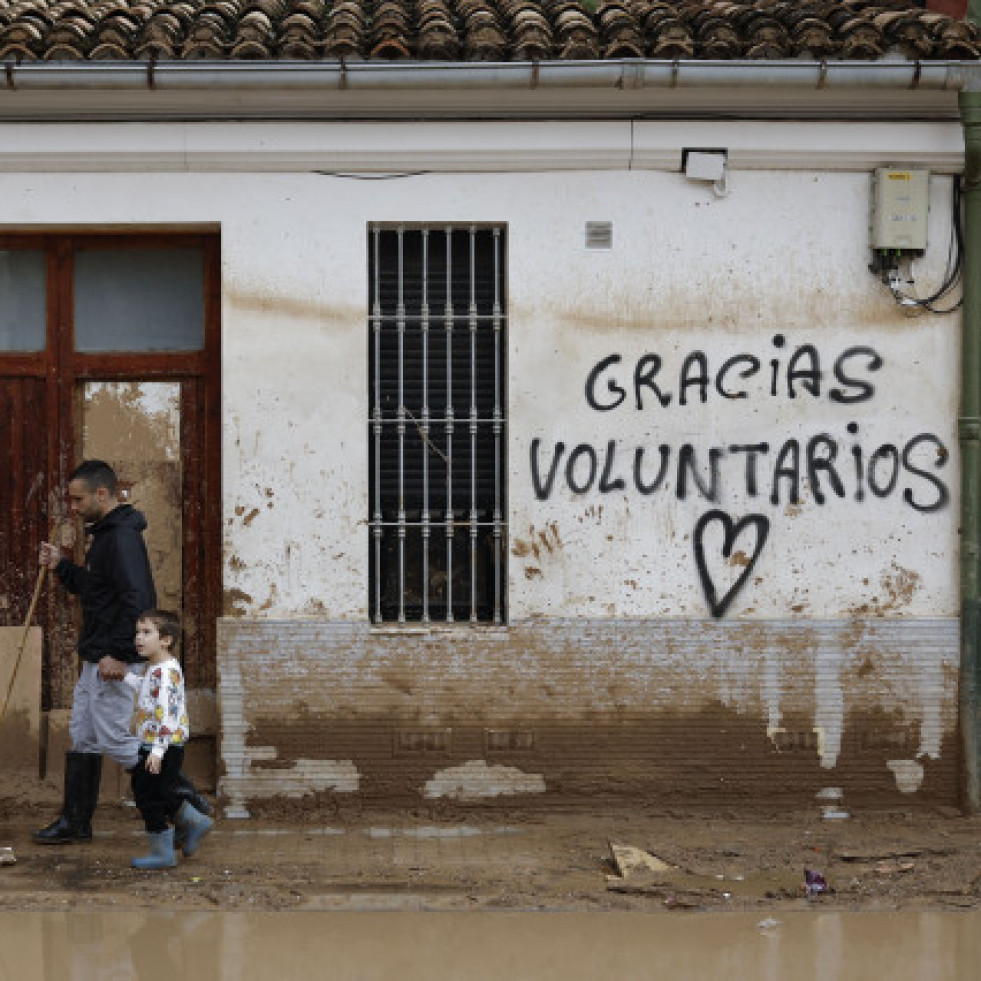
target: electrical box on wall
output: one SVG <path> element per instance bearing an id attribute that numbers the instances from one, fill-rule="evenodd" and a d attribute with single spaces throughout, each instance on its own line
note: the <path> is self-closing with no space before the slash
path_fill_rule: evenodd
<path id="1" fill-rule="evenodd" d="M 922 169 L 878 168 L 873 175 L 871 218 L 871 247 L 876 250 L 922 253 L 926 249 L 929 202 L 929 171 Z"/>

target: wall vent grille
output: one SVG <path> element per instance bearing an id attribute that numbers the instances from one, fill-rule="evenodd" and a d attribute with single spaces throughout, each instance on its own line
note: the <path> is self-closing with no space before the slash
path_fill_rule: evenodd
<path id="1" fill-rule="evenodd" d="M 410 755 L 439 754 L 450 752 L 452 744 L 452 729 L 395 729 L 393 750 L 395 756 Z"/>
<path id="2" fill-rule="evenodd" d="M 489 754 L 498 753 L 533 752 L 536 748 L 535 734 L 532 730 L 514 729 L 485 729 L 484 734 L 485 752 Z"/>
<path id="3" fill-rule="evenodd" d="M 613 229 L 612 222 L 606 221 L 587 221 L 585 227 L 585 245 L 587 249 L 596 250 L 612 250 L 613 238 Z"/>

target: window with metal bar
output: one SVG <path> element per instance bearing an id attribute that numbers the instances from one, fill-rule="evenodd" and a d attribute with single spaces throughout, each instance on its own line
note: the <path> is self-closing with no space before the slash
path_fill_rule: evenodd
<path id="1" fill-rule="evenodd" d="M 467 226 L 433 227 L 373 225 L 369 227 L 369 541 L 370 557 L 369 610 L 374 623 L 482 622 L 501 623 L 506 619 L 505 575 L 506 493 L 504 383 L 506 322 L 504 276 L 505 233 L 503 227 Z"/>

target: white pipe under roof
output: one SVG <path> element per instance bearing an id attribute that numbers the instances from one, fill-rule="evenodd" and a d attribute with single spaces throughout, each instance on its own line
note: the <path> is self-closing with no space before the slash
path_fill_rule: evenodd
<path id="1" fill-rule="evenodd" d="M 292 62 L 166 61 L 118 62 L 3 62 L 6 86 L 13 89 L 88 88 L 283 88 L 364 89 L 595 87 L 619 89 L 772 85 L 811 88 L 867 88 L 938 89 L 959 91 L 978 81 L 981 65 L 974 62 L 876 61 L 872 62 L 645 60 L 611 61 L 402 63 L 354 61 Z"/>
<path id="2" fill-rule="evenodd" d="M 82 120 L 302 118 L 338 119 L 781 118 L 958 120 L 957 92 L 981 89 L 981 63 L 956 61 L 725 61 L 624 59 L 613 61 L 467 63 L 343 61 L 299 62 L 164 61 L 96 62 L 0 62 L 0 120 Z"/>

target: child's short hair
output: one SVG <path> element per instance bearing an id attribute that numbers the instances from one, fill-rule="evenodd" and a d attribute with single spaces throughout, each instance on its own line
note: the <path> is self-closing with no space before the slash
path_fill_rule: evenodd
<path id="1" fill-rule="evenodd" d="M 171 651 L 176 653 L 180 646 L 181 634 L 181 627 L 178 615 L 172 611 L 157 609 L 148 609 L 139 615 L 138 620 L 146 621 L 153 624 L 161 637 L 168 637 L 172 639 Z"/>

